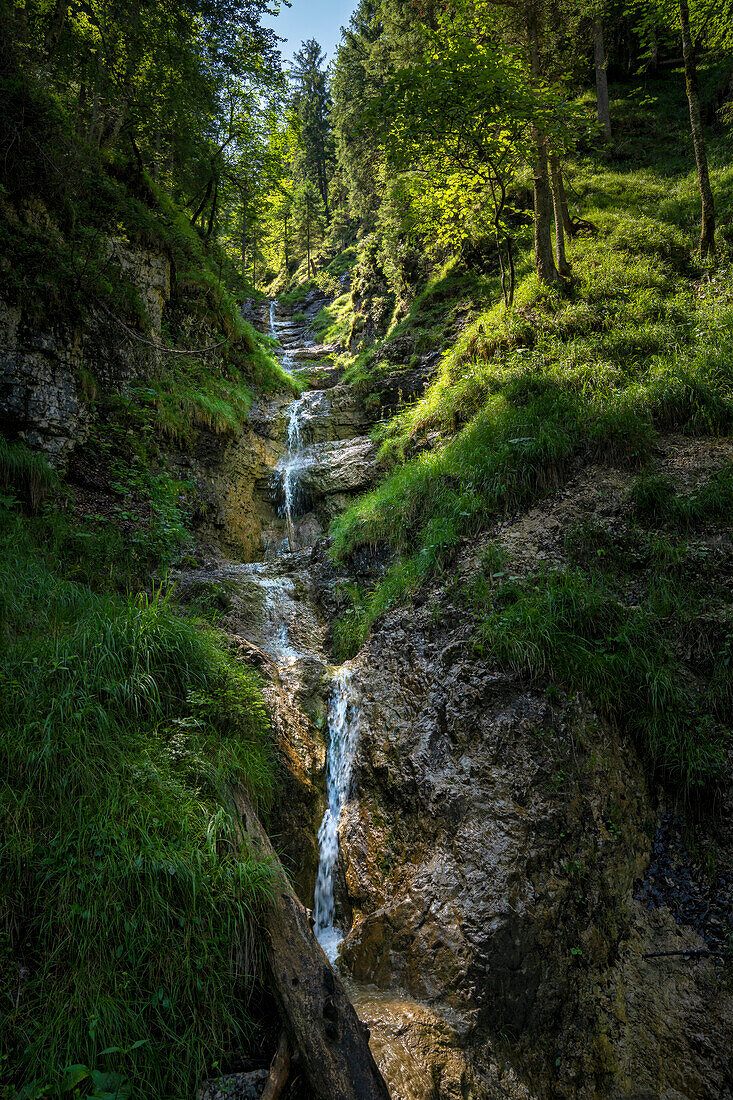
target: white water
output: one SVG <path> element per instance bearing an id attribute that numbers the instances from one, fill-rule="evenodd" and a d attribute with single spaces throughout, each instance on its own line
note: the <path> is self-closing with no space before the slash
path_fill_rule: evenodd
<path id="1" fill-rule="evenodd" d="M 281 478 L 284 497 L 284 513 L 289 546 L 291 550 L 295 549 L 294 540 L 294 518 L 298 513 L 300 504 L 299 481 L 299 473 L 305 464 L 303 449 L 302 415 L 308 404 L 308 390 L 291 404 L 288 411 L 287 448 L 286 452 L 275 466 L 274 479 Z M 270 335 L 281 343 L 280 360 L 285 370 L 292 371 L 296 365 L 292 355 L 283 345 L 280 334 L 280 327 L 276 319 L 276 304 L 273 300 L 270 305 L 269 315 Z"/>
<path id="2" fill-rule="evenodd" d="M 314 902 L 315 934 L 330 962 L 335 961 L 343 935 L 335 924 L 334 888 L 338 853 L 338 828 L 342 812 L 349 796 L 352 765 L 358 737 L 359 715 L 351 679 L 351 670 L 345 666 L 337 671 L 334 679 L 328 719 L 328 744 L 326 768 L 327 806 L 319 831 L 319 863 Z"/>
<path id="3" fill-rule="evenodd" d="M 270 305 L 269 315 L 270 335 L 280 343 L 282 349 L 279 353 L 280 362 L 285 370 L 289 372 L 294 369 L 295 363 L 291 352 L 285 348 L 282 342 L 280 334 L 280 326 L 276 319 L 276 304 L 273 300 Z"/>

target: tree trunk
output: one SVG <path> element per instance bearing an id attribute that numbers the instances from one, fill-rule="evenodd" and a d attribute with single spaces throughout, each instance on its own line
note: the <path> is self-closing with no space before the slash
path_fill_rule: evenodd
<path id="1" fill-rule="evenodd" d="M 242 223 L 240 243 L 241 255 L 242 280 L 246 280 L 247 270 L 246 260 L 247 250 L 247 198 L 243 195 L 242 219 Z"/>
<path id="2" fill-rule="evenodd" d="M 553 206 L 549 179 L 547 149 L 544 135 L 538 126 L 532 125 L 532 132 L 535 154 L 534 177 L 534 245 L 537 274 L 541 283 L 552 284 L 558 280 L 558 272 L 553 258 L 552 231 Z"/>
<path id="3" fill-rule="evenodd" d="M 553 191 L 556 190 L 559 197 L 563 228 L 566 236 L 572 238 L 576 235 L 577 229 L 570 215 L 564 183 L 564 179 L 561 162 L 558 157 L 553 156 L 550 161 L 550 166 Z"/>
<path id="4" fill-rule="evenodd" d="M 237 787 L 233 792 L 241 833 L 254 857 L 269 860 L 275 875 L 271 895 L 262 903 L 260 924 L 272 987 L 292 1046 L 300 1054 L 300 1061 L 312 1091 L 319 1100 L 389 1100 L 389 1093 L 369 1048 L 367 1030 L 359 1020 L 338 975 L 330 965 L 312 932 L 306 911 L 294 894 L 283 869 L 244 791 Z"/>
<path id="5" fill-rule="evenodd" d="M 213 232 L 218 206 L 218 178 L 214 184 L 213 196 L 210 210 L 206 232 L 206 237 L 210 238 Z"/>
<path id="6" fill-rule="evenodd" d="M 311 269 L 312 265 L 311 258 L 311 247 L 310 224 L 310 203 L 306 195 L 306 217 L 307 227 L 306 231 L 307 235 L 307 270 L 308 278 L 311 278 Z"/>
<path id="7" fill-rule="evenodd" d="M 607 139 L 611 140 L 612 134 L 607 77 L 607 60 L 605 50 L 602 19 L 598 16 L 594 21 L 593 28 L 595 71 L 597 94 L 597 117 Z"/>
<path id="8" fill-rule="evenodd" d="M 715 218 L 714 201 L 709 176 L 704 135 L 702 125 L 696 64 L 690 30 L 688 0 L 679 0 L 686 85 L 692 135 L 702 207 L 701 218 L 700 254 L 702 258 L 710 254 L 715 254 Z"/>
<path id="9" fill-rule="evenodd" d="M 562 174 L 557 156 L 551 155 L 549 159 L 555 227 L 555 252 L 557 268 L 560 275 L 567 278 L 573 274 L 566 257 L 563 209 L 562 198 L 564 194 L 564 189 L 562 183 Z"/>
<path id="10" fill-rule="evenodd" d="M 201 216 L 202 220 L 202 226 L 205 222 L 203 212 L 211 196 L 214 183 L 213 177 L 210 177 L 207 183 L 203 198 L 190 219 L 192 225 L 196 225 L 199 217 Z"/>
<path id="11" fill-rule="evenodd" d="M 329 226 L 331 218 L 328 200 L 328 189 L 327 166 L 324 151 L 322 158 L 320 168 L 320 173 L 322 180 L 322 184 L 321 191 L 324 204 L 326 225 Z"/>
<path id="12" fill-rule="evenodd" d="M 553 208 L 549 178 L 547 148 L 545 136 L 541 128 L 534 121 L 531 128 L 532 142 L 534 149 L 534 244 L 536 268 L 539 280 L 544 284 L 552 284 L 558 280 L 558 272 L 554 262 L 552 244 L 552 226 Z M 539 83 L 542 77 L 539 44 L 539 17 L 536 0 L 529 0 L 526 11 L 527 23 L 527 40 L 531 73 L 533 82 Z"/>

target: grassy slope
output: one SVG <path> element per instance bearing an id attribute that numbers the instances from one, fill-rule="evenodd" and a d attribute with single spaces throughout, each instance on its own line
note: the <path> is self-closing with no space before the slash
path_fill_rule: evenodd
<path id="1" fill-rule="evenodd" d="M 3 712 L 0 718 L 0 980 L 3 1026 L 0 1030 L 0 1096 L 43 1096 L 71 1092 L 74 1075 L 81 1075 L 83 1095 L 105 1095 L 127 1080 L 120 1095 L 189 1096 L 204 1071 L 243 1044 L 251 1025 L 245 1008 L 257 961 L 250 917 L 269 881 L 269 870 L 233 845 L 226 784 L 235 777 L 247 783 L 254 797 L 265 807 L 276 783 L 267 716 L 255 674 L 235 664 L 211 628 L 184 617 L 158 592 L 134 595 L 142 570 L 160 564 L 166 541 L 147 545 L 143 554 L 108 548 L 109 533 L 64 512 L 64 488 L 38 457 L 17 445 L 0 448 L 0 566 L 4 579 L 0 613 Z M 253 944 L 249 958 L 239 953 L 246 942 Z"/>
<path id="2" fill-rule="evenodd" d="M 121 393 L 103 391 L 89 366 L 79 378 L 86 399 L 96 403 L 98 416 L 80 459 L 93 491 L 72 489 L 24 446 L 0 439 L 0 680 L 3 700 L 0 747 L 0 1098 L 131 1095 L 170 1100 L 193 1095 L 203 1073 L 241 1049 L 252 1026 L 247 1010 L 258 954 L 251 916 L 269 882 L 269 870 L 233 845 L 226 782 L 246 781 L 255 800 L 265 809 L 276 783 L 266 710 L 256 676 L 228 658 L 225 641 L 210 626 L 187 617 L 159 592 L 168 566 L 186 551 L 188 490 L 171 476 L 165 455 L 169 440 L 186 447 L 201 426 L 217 432 L 239 432 L 255 393 L 296 388 L 261 337 L 239 316 L 241 288 L 215 245 L 208 246 L 155 182 L 79 143 L 53 96 L 24 77 L 2 85 L 25 127 L 5 167 L 8 187 L 0 189 L 0 241 L 4 298 L 21 306 L 30 325 L 80 328 L 93 310 L 107 310 L 144 333 L 149 326 L 139 294 L 108 262 L 107 236 L 171 257 L 174 278 L 161 340 L 179 349 L 228 340 L 222 351 L 205 357 L 157 356 L 147 375 Z"/>
<path id="3" fill-rule="evenodd" d="M 450 572 L 460 542 L 489 529 L 496 518 L 560 486 L 579 461 L 599 460 L 642 468 L 651 459 L 658 434 L 674 430 L 697 435 L 728 433 L 733 422 L 733 276 L 728 260 L 729 244 L 721 239 L 721 265 L 716 272 L 699 271 L 691 258 L 699 208 L 683 97 L 678 86 L 664 85 L 658 102 L 629 92 L 616 106 L 617 161 L 593 154 L 571 165 L 568 175 L 582 216 L 597 225 L 598 234 L 576 238 L 570 247 L 575 279 L 565 293 L 540 289 L 532 272 L 528 239 L 524 241 L 516 306 L 508 313 L 490 301 L 443 355 L 436 381 L 420 399 L 378 430 L 383 460 L 393 469 L 375 491 L 363 497 L 334 523 L 335 549 L 341 556 L 366 543 L 389 542 L 400 558 L 386 579 L 369 593 L 354 593 L 352 612 L 335 630 L 343 654 L 353 652 L 378 614 L 407 597 L 429 578 Z M 669 657 L 666 643 L 674 627 L 645 605 L 642 619 L 620 605 L 614 591 L 591 577 L 544 578 L 517 598 L 516 618 L 498 620 L 490 607 L 478 635 L 485 652 L 530 674 L 550 675 L 566 687 L 583 689 L 618 718 L 628 718 L 628 706 L 612 694 L 632 666 L 646 670 L 633 681 L 643 698 L 646 717 L 636 730 L 651 759 L 687 784 L 707 780 L 719 764 L 728 712 L 685 685 L 684 668 Z M 733 190 L 729 135 L 711 141 L 712 174 L 722 226 L 730 225 Z M 725 699 L 730 673 L 724 647 L 713 677 Z M 620 644 L 629 657 L 598 683 L 598 661 L 612 662 Z M 534 648 L 532 617 L 541 618 L 548 645 Z M 419 327 L 420 302 L 402 327 Z M 593 653 L 579 654 L 587 631 L 593 635 Z"/>

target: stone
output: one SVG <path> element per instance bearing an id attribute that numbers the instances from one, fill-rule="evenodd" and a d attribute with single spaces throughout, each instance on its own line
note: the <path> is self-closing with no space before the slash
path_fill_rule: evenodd
<path id="1" fill-rule="evenodd" d="M 300 474 L 300 482 L 306 492 L 314 498 L 334 494 L 350 494 L 367 489 L 374 481 L 376 469 L 376 447 L 368 437 L 358 437 L 340 441 L 318 444 L 311 448 Z"/>
<path id="2" fill-rule="evenodd" d="M 353 912 L 353 922 L 341 950 L 341 966 L 359 982 L 403 991 L 432 1010 L 461 1022 L 452 1041 L 480 1081 L 491 1081 L 497 1065 L 508 1064 L 516 1081 L 505 1095 L 573 1098 L 661 1096 L 670 1088 L 694 1100 L 730 1095 L 727 1053 L 733 1041 L 733 1002 L 721 987 L 712 961 L 643 960 L 644 953 L 679 946 L 706 946 L 693 931 L 681 932 L 667 910 L 646 911 L 633 897 L 633 885 L 647 864 L 656 809 L 634 747 L 578 700 L 548 702 L 542 692 L 472 656 L 460 615 L 447 612 L 437 629 L 426 606 L 414 606 L 383 618 L 352 665 L 360 700 L 361 723 L 349 801 L 340 828 L 344 912 Z M 475 1096 L 494 1096 L 487 1084 L 479 1086 Z"/>
<path id="3" fill-rule="evenodd" d="M 207 1082 L 198 1094 L 198 1100 L 259 1100 L 269 1076 L 269 1070 L 265 1068 L 223 1076 Z"/>

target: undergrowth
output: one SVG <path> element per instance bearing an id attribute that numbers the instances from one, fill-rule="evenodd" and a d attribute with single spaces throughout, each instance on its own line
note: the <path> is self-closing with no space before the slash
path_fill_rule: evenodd
<path id="1" fill-rule="evenodd" d="M 53 477 L 43 464 L 26 462 L 28 451 L 19 444 L 2 450 L 6 490 L 0 502 L 0 608 L 2 711 L 0 718 L 0 1074 L 2 1097 L 52 1097 L 82 1089 L 82 1095 L 144 1096 L 169 1100 L 193 1094 L 206 1071 L 245 1045 L 252 1026 L 246 1008 L 257 969 L 258 947 L 252 916 L 270 885 L 270 868 L 240 848 L 230 812 L 229 783 L 244 782 L 262 809 L 269 805 L 275 781 L 267 714 L 255 673 L 235 663 L 213 630 L 182 615 L 160 591 L 115 595 L 123 580 L 123 564 L 105 551 L 114 522 L 101 531 L 68 513 L 58 495 L 44 503 L 20 500 L 31 474 L 35 485 Z M 153 541 L 143 554 L 160 571 L 162 546 Z"/>
<path id="2" fill-rule="evenodd" d="M 523 582 L 511 581 L 497 586 L 494 598 L 481 614 L 475 645 L 478 654 L 522 675 L 549 680 L 584 695 L 595 708 L 634 735 L 647 758 L 669 778 L 688 789 L 707 782 L 721 774 L 731 714 L 730 637 L 714 655 L 709 685 L 698 683 L 674 650 L 681 626 L 679 599 L 674 609 L 679 614 L 661 614 L 652 590 L 648 599 L 631 607 L 621 599 L 612 581 L 601 575 L 588 575 L 576 569 L 542 572 Z"/>

